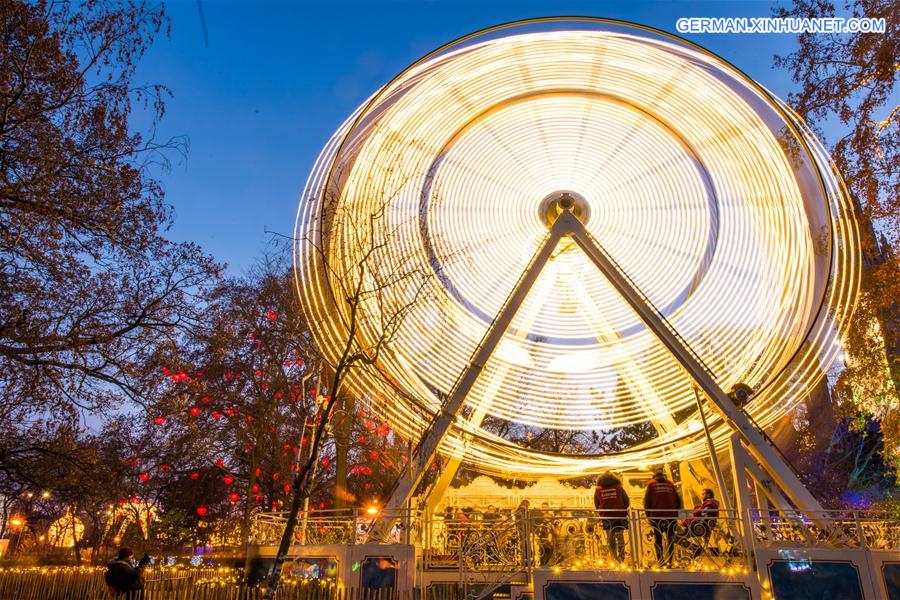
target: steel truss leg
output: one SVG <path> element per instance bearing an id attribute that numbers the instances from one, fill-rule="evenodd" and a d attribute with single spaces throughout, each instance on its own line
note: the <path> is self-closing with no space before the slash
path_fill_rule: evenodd
<path id="1" fill-rule="evenodd" d="M 761 464 L 791 501 L 801 510 L 820 511 L 822 507 L 803 485 L 777 450 L 717 384 L 708 370 L 680 336 L 664 319 L 609 255 L 590 235 L 584 226 L 570 210 L 564 209 L 551 227 L 549 233 L 508 297 L 467 365 L 413 452 L 398 479 L 382 513 L 397 515 L 412 495 L 464 405 L 464 401 L 496 347 L 502 339 L 513 318 L 561 239 L 569 235 L 657 338 L 680 364 L 695 383 L 709 399 L 714 410 L 740 437 L 754 458 Z M 395 517 L 377 518 L 368 538 L 373 541 L 386 539 Z"/>

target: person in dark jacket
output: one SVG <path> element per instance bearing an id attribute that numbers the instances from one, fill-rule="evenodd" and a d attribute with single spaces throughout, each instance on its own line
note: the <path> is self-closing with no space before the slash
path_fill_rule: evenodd
<path id="1" fill-rule="evenodd" d="M 692 518 L 685 519 L 682 524 L 688 531 L 689 535 L 704 537 L 708 537 L 712 529 L 714 528 L 719 511 L 719 503 L 714 494 L 712 489 L 707 488 L 703 490 L 703 495 L 701 504 L 694 506 L 692 513 Z"/>
<path id="2" fill-rule="evenodd" d="M 653 532 L 655 550 L 660 567 L 671 567 L 674 547 L 674 535 L 677 522 L 678 511 L 682 508 L 682 501 L 673 483 L 668 480 L 663 472 L 657 470 L 647 485 L 644 498 L 644 507 Z"/>
<path id="3" fill-rule="evenodd" d="M 606 533 L 608 546 L 612 557 L 618 562 L 625 562 L 625 550 L 624 531 L 628 529 L 627 510 L 630 504 L 630 500 L 623 488 L 620 480 L 610 473 L 605 473 L 598 480 L 594 495 L 595 508 L 600 512 L 601 524 Z"/>
<path id="4" fill-rule="evenodd" d="M 108 563 L 105 578 L 106 583 L 114 593 L 116 598 L 141 598 L 143 588 L 143 571 L 150 561 L 150 556 L 146 554 L 135 568 L 130 560 L 134 553 L 131 549 L 123 547 L 118 551 L 118 558 Z"/>

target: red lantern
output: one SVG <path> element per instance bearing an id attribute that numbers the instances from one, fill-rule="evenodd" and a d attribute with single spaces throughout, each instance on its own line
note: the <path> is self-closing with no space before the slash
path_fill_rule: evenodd
<path id="1" fill-rule="evenodd" d="M 259 493 L 259 486 L 258 484 L 254 484 L 252 487 L 252 492 L 255 494 Z"/>
<path id="2" fill-rule="evenodd" d="M 221 413 L 220 413 L 216 411 L 212 413 L 213 418 L 217 420 L 221 418 L 222 417 Z"/>
<path id="3" fill-rule="evenodd" d="M 315 397 L 317 393 L 314 387 L 312 390 L 311 388 L 309 392 L 310 396 L 311 396 Z"/>
<path id="4" fill-rule="evenodd" d="M 149 473 L 141 473 L 139 476 L 140 481 L 143 482 L 147 482 L 150 478 L 151 477 Z"/>
<path id="5" fill-rule="evenodd" d="M 198 416 L 201 412 L 199 407 L 194 406 L 189 409 L 189 413 L 193 416 Z"/>
<path id="6" fill-rule="evenodd" d="M 193 473 L 190 473 L 190 479 L 195 480 L 197 480 L 199 477 L 199 473 L 195 472 L 191 472 Z"/>
<path id="7" fill-rule="evenodd" d="M 224 460 L 220 458 L 216 462 L 217 466 L 222 467 L 224 466 Z"/>
<path id="8" fill-rule="evenodd" d="M 155 420 L 155 424 L 159 426 L 163 426 L 166 421 L 166 418 L 164 417 L 157 417 Z"/>
<path id="9" fill-rule="evenodd" d="M 202 403 L 203 402 L 207 404 L 210 403 L 210 398 L 206 396 L 205 395 L 202 399 Z"/>
<path id="10" fill-rule="evenodd" d="M 283 489 L 285 494 L 289 493 L 291 489 L 291 484 L 285 484 Z"/>
<path id="11" fill-rule="evenodd" d="M 322 466 L 327 469 L 330 464 L 330 460 L 327 457 L 322 460 Z"/>
<path id="12" fill-rule="evenodd" d="M 229 495 L 229 499 L 232 503 L 236 503 L 239 499 L 240 497 L 238 493 L 234 492 Z"/>
<path id="13" fill-rule="evenodd" d="M 277 320 L 279 315 L 273 311 L 269 310 L 271 311 L 268 311 L 268 318 L 271 320 Z"/>
<path id="14" fill-rule="evenodd" d="M 234 477 L 231 475 L 226 475 L 223 479 L 224 483 L 227 485 L 231 485 L 234 481 Z"/>
<path id="15" fill-rule="evenodd" d="M 360 436 L 358 439 L 359 443 L 365 443 L 367 438 L 364 436 Z"/>
<path id="16" fill-rule="evenodd" d="M 206 515 L 208 510 L 205 506 L 198 506 L 196 509 L 197 514 L 201 517 Z"/>
<path id="17" fill-rule="evenodd" d="M 166 464 L 164 464 L 160 466 L 160 468 L 162 471 L 166 471 L 170 470 L 170 465 Z"/>
<path id="18" fill-rule="evenodd" d="M 379 458 L 379 453 L 375 451 L 373 451 L 369 453 L 370 458 L 374 460 Z"/>
<path id="19" fill-rule="evenodd" d="M 272 478 L 272 479 L 277 481 L 279 477 L 279 473 L 275 472 L 277 473 L 273 473 Z"/>

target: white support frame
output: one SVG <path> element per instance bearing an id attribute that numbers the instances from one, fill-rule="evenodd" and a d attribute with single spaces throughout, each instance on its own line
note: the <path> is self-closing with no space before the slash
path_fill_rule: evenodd
<path id="1" fill-rule="evenodd" d="M 797 508 L 802 510 L 821 511 L 821 506 L 803 485 L 777 449 L 769 441 L 767 437 L 718 385 L 706 366 L 611 257 L 592 237 L 578 218 L 560 202 L 561 212 L 500 310 L 415 449 L 400 475 L 384 508 L 385 514 L 392 514 L 406 505 L 460 413 L 465 400 L 542 270 L 563 237 L 569 236 L 612 285 L 642 321 L 680 364 L 695 384 L 711 402 L 712 408 L 739 437 L 753 457 Z M 369 539 L 374 542 L 383 539 L 394 523 L 388 518 L 379 518 L 372 528 Z"/>

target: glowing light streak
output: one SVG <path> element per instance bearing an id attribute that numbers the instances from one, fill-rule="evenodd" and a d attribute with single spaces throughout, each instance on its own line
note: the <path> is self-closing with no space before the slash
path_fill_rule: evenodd
<path id="1" fill-rule="evenodd" d="M 710 367 L 724 390 L 741 381 L 759 391 L 747 409 L 760 425 L 769 425 L 794 406 L 821 377 L 838 354 L 837 340 L 852 308 L 859 276 L 858 235 L 848 196 L 821 145 L 783 104 L 724 61 L 678 39 L 622 24 L 588 20 L 570 23 L 572 30 L 535 31 L 539 23 L 484 34 L 444 48 L 399 75 L 350 117 L 327 144 L 311 174 L 298 212 L 297 237 L 324 246 L 331 273 L 310 243 L 298 243 L 296 257 L 298 291 L 321 348 L 336 352 L 345 338 L 346 304 L 334 301 L 335 275 L 359 261 L 367 233 L 352 226 L 389 201 L 380 232 L 389 243 L 372 266 L 386 274 L 411 263 L 437 271 L 429 299 L 416 306 L 381 361 L 381 373 L 357 369 L 348 382 L 351 390 L 368 401 L 402 436 L 417 439 L 440 404 L 440 395 L 448 392 L 547 230 L 537 206 L 545 196 L 561 189 L 577 191 L 589 204 L 588 229 Z M 706 455 L 696 413 L 675 424 L 672 415 L 693 409 L 692 385 L 681 369 L 584 256 L 563 241 L 468 398 L 473 418 L 460 418 L 442 450 L 490 472 L 568 476 Z M 558 456 L 526 449 L 481 428 L 482 414 L 539 427 L 579 430 L 627 426 L 650 419 L 663 424 L 658 437 L 621 454 L 605 456 Z M 363 303 L 362 339 L 372 341 L 379 307 L 371 297 Z M 409 286 L 396 286 L 381 297 L 388 312 L 410 300 Z M 712 419 L 713 436 L 719 444 L 729 432 Z M 403 395 L 384 382 L 395 379 Z"/>

